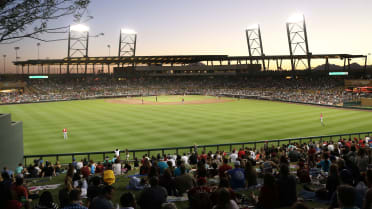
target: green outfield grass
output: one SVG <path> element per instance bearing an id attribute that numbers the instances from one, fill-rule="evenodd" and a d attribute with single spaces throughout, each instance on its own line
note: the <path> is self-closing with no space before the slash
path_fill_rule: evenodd
<path id="1" fill-rule="evenodd" d="M 276 102 L 252 100 L 242 100 L 223 103 L 207 104 L 173 105 L 141 105 L 108 103 L 104 99 L 99 100 L 92 100 L 12 105 L 0 105 L 0 113 L 11 113 L 14 121 L 23 121 L 24 135 L 24 146 L 25 154 L 41 154 L 94 151 L 108 151 L 117 148 L 125 149 L 146 148 L 153 148 L 199 144 L 199 145 L 208 144 L 238 142 L 245 142 L 254 140 L 273 139 L 368 131 L 372 131 L 372 112 L 338 109 L 315 106 L 291 104 Z M 180 97 L 159 96 L 158 101 L 170 101 Z M 65 142 L 62 131 L 63 127 L 68 129 L 69 139 Z M 323 113 L 326 126 L 322 127 L 320 123 L 320 113 Z M 206 99 L 202 96 L 187 96 L 187 99 Z"/>
<path id="2" fill-rule="evenodd" d="M 158 96 L 158 102 L 181 102 L 183 97 L 185 101 L 192 101 L 204 99 L 212 99 L 217 97 L 207 96 L 202 96 L 204 97 L 198 96 L 193 96 L 185 95 L 187 96 L 179 95 L 175 96 L 171 95 L 173 96 Z M 156 101 L 156 97 L 154 96 L 151 96 L 147 97 L 143 97 L 144 101 L 149 101 L 154 102 Z M 141 99 L 141 97 L 135 97 L 132 99 Z"/>

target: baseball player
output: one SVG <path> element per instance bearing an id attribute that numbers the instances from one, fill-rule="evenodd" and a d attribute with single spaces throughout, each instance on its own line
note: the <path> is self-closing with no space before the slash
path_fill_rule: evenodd
<path id="1" fill-rule="evenodd" d="M 64 128 L 63 130 L 64 138 L 66 141 L 68 137 L 67 132 L 67 128 Z"/>

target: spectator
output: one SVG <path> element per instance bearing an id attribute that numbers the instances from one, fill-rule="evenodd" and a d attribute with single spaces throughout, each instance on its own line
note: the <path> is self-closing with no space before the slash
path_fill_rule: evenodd
<path id="1" fill-rule="evenodd" d="M 227 173 L 230 177 L 230 183 L 232 190 L 241 189 L 245 188 L 245 178 L 244 171 L 241 167 L 240 169 L 240 161 L 236 161 L 234 164 L 234 167 L 236 168 L 226 171 Z"/>
<path id="2" fill-rule="evenodd" d="M 235 193 L 231 188 L 229 184 L 229 180 L 227 178 L 224 178 L 220 179 L 220 182 L 218 187 L 217 190 L 212 193 L 211 196 L 212 205 L 216 205 L 218 200 L 218 189 L 224 188 L 228 190 L 230 193 L 230 199 L 236 200 L 236 195 Z"/>
<path id="3" fill-rule="evenodd" d="M 151 165 L 150 161 L 146 158 L 144 158 L 142 165 L 140 168 L 140 174 L 142 175 L 146 175 L 150 173 Z"/>
<path id="4" fill-rule="evenodd" d="M 100 163 L 102 162 L 98 162 L 97 164 L 95 173 L 100 174 L 102 174 L 104 171 L 104 166 Z"/>
<path id="5" fill-rule="evenodd" d="M 186 174 L 186 169 L 184 165 L 181 165 L 180 172 L 181 170 L 181 175 L 176 177 L 175 180 L 175 186 L 178 191 L 178 194 L 181 195 L 196 185 L 195 183 L 195 179 L 190 175 Z"/>
<path id="6" fill-rule="evenodd" d="M 83 166 L 80 171 L 80 172 L 83 176 L 83 178 L 88 178 L 91 174 L 91 170 L 90 170 L 91 168 L 89 167 L 87 162 L 84 162 Z"/>
<path id="7" fill-rule="evenodd" d="M 95 197 L 92 201 L 91 205 L 89 209 L 114 209 L 114 207 L 112 201 L 113 196 L 114 192 L 114 188 L 111 186 L 107 185 L 102 188 L 101 194 Z"/>
<path id="8" fill-rule="evenodd" d="M 24 182 L 24 178 L 22 176 L 18 176 L 15 183 L 13 183 L 12 188 L 12 190 L 16 193 L 17 197 L 17 199 L 22 201 L 23 202 L 27 202 L 27 201 L 31 202 L 33 200 L 29 199 L 29 193 L 27 189 L 23 184 Z"/>
<path id="9" fill-rule="evenodd" d="M 327 199 L 329 200 L 334 192 L 335 192 L 337 188 L 340 184 L 340 177 L 338 173 L 338 169 L 337 165 L 332 164 L 330 168 L 329 176 L 327 178 L 326 185 L 327 195 Z"/>
<path id="10" fill-rule="evenodd" d="M 229 191 L 224 188 L 220 188 L 218 192 L 219 193 L 218 198 L 219 196 L 217 205 L 214 206 L 213 209 L 239 209 L 239 207 L 235 201 L 230 198 L 230 195 Z"/>
<path id="11" fill-rule="evenodd" d="M 250 161 L 247 161 L 245 167 L 245 176 L 247 183 L 248 187 L 249 187 L 257 185 L 257 174 L 255 169 L 252 165 Z"/>
<path id="12" fill-rule="evenodd" d="M 366 180 L 368 188 L 368 189 L 365 196 L 364 200 L 363 209 L 371 209 L 372 207 L 372 171 L 371 169 L 367 171 L 366 176 Z"/>
<path id="13" fill-rule="evenodd" d="M 69 194 L 69 204 L 61 209 L 87 209 L 87 207 L 83 206 L 81 200 L 81 192 L 79 190 L 73 189 Z"/>
<path id="14" fill-rule="evenodd" d="M 279 204 L 279 198 L 278 189 L 275 183 L 275 179 L 273 175 L 269 173 L 265 173 L 267 174 L 264 174 L 264 184 L 260 191 L 259 196 L 257 200 L 257 204 L 256 204 L 258 208 L 266 209 L 270 209 L 277 208 Z"/>
<path id="15" fill-rule="evenodd" d="M 277 180 L 278 189 L 279 193 L 279 202 L 281 207 L 288 206 L 292 206 L 295 201 L 296 203 L 297 199 L 296 185 L 296 181 L 295 177 L 289 174 L 289 167 L 285 164 L 283 164 L 282 166 L 281 164 L 279 176 Z"/>
<path id="16" fill-rule="evenodd" d="M 115 183 L 115 177 L 114 173 L 112 169 L 112 165 L 109 163 L 107 168 L 104 172 L 103 175 L 103 179 L 104 183 L 108 184 L 106 185 L 111 185 Z"/>
<path id="17" fill-rule="evenodd" d="M 84 163 L 84 161 L 82 158 L 81 161 L 77 162 L 76 165 L 76 170 L 80 170 L 84 165 L 83 161 Z"/>
<path id="18" fill-rule="evenodd" d="M 24 169 L 22 165 L 22 162 L 21 164 L 20 162 L 15 170 L 15 175 L 23 174 L 23 169 Z"/>
<path id="19" fill-rule="evenodd" d="M 329 169 L 331 162 L 328 158 L 330 158 L 327 156 L 329 155 L 324 153 L 323 156 L 324 159 L 317 164 L 319 166 L 320 166 L 323 172 L 329 172 Z"/>
<path id="20" fill-rule="evenodd" d="M 166 189 L 160 186 L 159 185 L 159 181 L 158 177 L 151 177 L 150 182 L 151 188 L 146 188 L 141 194 L 138 202 L 141 208 L 142 209 L 161 209 L 161 205 L 166 202 L 167 194 Z"/>
<path id="21" fill-rule="evenodd" d="M 363 173 L 367 171 L 368 164 L 369 162 L 369 158 L 365 149 L 364 148 L 360 148 L 358 152 L 358 154 L 356 158 L 355 163 L 359 170 L 359 171 Z"/>
<path id="22" fill-rule="evenodd" d="M 351 186 L 346 185 L 342 185 L 338 187 L 337 192 L 337 196 L 338 202 L 339 204 L 342 209 L 351 208 L 357 208 L 355 204 L 355 189 Z"/>
<path id="23" fill-rule="evenodd" d="M 206 186 L 206 182 L 204 178 L 200 178 L 199 180 L 198 178 L 198 186 L 194 187 L 188 191 L 188 195 L 190 206 L 191 209 L 196 209 L 200 208 L 207 209 L 211 208 L 211 204 L 210 195 L 212 191 L 212 190 L 210 187 Z"/>
<path id="24" fill-rule="evenodd" d="M 115 162 L 112 167 L 113 167 L 113 171 L 115 176 L 121 175 L 121 173 L 122 167 L 119 159 L 116 159 Z"/>
<path id="25" fill-rule="evenodd" d="M 228 164 L 228 159 L 224 158 L 223 159 L 223 163 L 219 168 L 219 174 L 220 178 L 222 178 L 226 176 L 225 172 L 226 174 L 226 170 L 227 171 L 233 168 L 229 165 Z"/>
<path id="26" fill-rule="evenodd" d="M 48 191 L 45 191 L 41 194 L 38 205 L 33 208 L 36 209 L 56 209 L 60 208 L 58 206 L 53 200 L 52 194 Z"/>
<path id="27" fill-rule="evenodd" d="M 91 182 L 88 188 L 87 193 L 88 203 L 88 207 L 89 207 L 93 199 L 98 196 L 101 192 L 100 183 L 101 185 L 101 178 L 97 176 L 94 176 L 91 180 Z"/>
<path id="28" fill-rule="evenodd" d="M 235 148 L 230 155 L 230 159 L 232 163 L 235 163 L 238 158 L 238 153 L 237 155 Z"/>
<path id="29" fill-rule="evenodd" d="M 120 199 L 121 208 L 119 209 L 132 209 L 136 208 L 136 200 L 134 194 L 130 192 L 128 192 L 123 194 L 122 194 L 120 198 Z"/>
<path id="30" fill-rule="evenodd" d="M 176 194 L 175 181 L 173 177 L 172 176 L 171 171 L 170 169 L 166 169 L 164 172 L 164 175 L 160 176 L 159 181 L 159 185 L 163 187 L 167 190 L 168 195 L 175 196 Z"/>

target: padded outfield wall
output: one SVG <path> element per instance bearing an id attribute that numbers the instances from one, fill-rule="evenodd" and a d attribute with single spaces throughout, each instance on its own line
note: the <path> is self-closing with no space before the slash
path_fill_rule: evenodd
<path id="1" fill-rule="evenodd" d="M 18 164 L 23 162 L 24 151 L 23 144 L 23 125 L 21 121 L 15 122 L 11 120 L 11 114 L 0 114 L 0 162 L 1 170 L 5 166 L 14 171 Z"/>

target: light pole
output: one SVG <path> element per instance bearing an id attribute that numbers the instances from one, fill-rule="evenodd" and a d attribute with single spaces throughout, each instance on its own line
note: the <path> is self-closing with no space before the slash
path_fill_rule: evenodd
<path id="1" fill-rule="evenodd" d="M 107 45 L 109 54 L 110 57 L 110 48 L 111 48 L 110 44 Z"/>
<path id="2" fill-rule="evenodd" d="M 39 43 L 35 44 L 37 45 L 37 57 L 39 63 L 40 56 L 39 49 L 41 44 Z M 38 74 L 40 71 L 40 64 L 38 64 Z"/>
<path id="3" fill-rule="evenodd" d="M 368 57 L 371 58 L 371 53 L 368 53 Z M 367 57 L 368 61 L 367 64 L 368 66 L 370 62 L 368 58 Z"/>
<path id="4" fill-rule="evenodd" d="M 37 59 L 39 60 L 40 55 L 39 50 L 41 44 L 39 43 L 35 44 L 37 45 Z"/>
<path id="5" fill-rule="evenodd" d="M 16 54 L 16 62 L 17 62 L 19 57 L 18 56 L 18 50 L 21 48 L 19 47 L 14 47 Z M 18 65 L 16 65 L 16 72 L 18 75 Z"/>
<path id="6" fill-rule="evenodd" d="M 6 59 L 6 57 L 7 56 L 5 53 L 3 56 L 4 61 L 3 62 L 3 69 L 5 75 L 5 73 Z"/>

